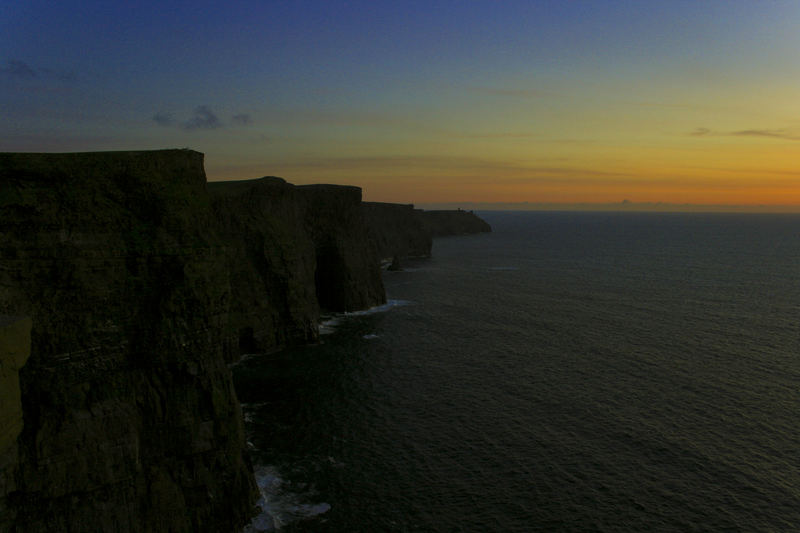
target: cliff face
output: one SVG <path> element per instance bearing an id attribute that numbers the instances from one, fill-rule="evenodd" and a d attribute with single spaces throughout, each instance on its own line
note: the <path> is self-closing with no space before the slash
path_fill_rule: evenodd
<path id="1" fill-rule="evenodd" d="M 251 353 L 269 351 L 281 345 L 310 342 L 317 340 L 317 324 L 319 313 L 314 284 L 315 261 L 314 244 L 307 232 L 303 231 L 305 211 L 297 198 L 295 187 L 278 178 L 265 178 L 260 180 L 208 184 L 215 216 L 218 221 L 222 238 L 226 245 L 225 258 L 230 273 L 231 297 L 229 320 L 229 338 L 226 347 L 226 358 L 232 362 L 241 353 Z"/>
<path id="2" fill-rule="evenodd" d="M 21 317 L 0 316 L 0 502 L 4 501 L 7 494 L 16 490 L 15 469 L 18 462 L 18 452 L 17 439 L 23 427 L 23 418 L 19 377 L 19 371 L 25 364 L 30 354 L 30 336 L 31 322 L 29 318 Z M 0 503 L 0 513 L 2 513 L 2 503 Z"/>
<path id="3" fill-rule="evenodd" d="M 315 285 L 320 307 L 333 311 L 353 311 L 385 303 L 385 295 L 375 248 L 369 239 L 361 206 L 361 189 L 356 187 L 325 185 L 311 185 L 297 187 L 306 207 L 306 224 L 315 244 L 316 262 Z"/>
<path id="4" fill-rule="evenodd" d="M 424 225 L 426 226 L 433 237 L 491 232 L 491 226 L 471 211 L 455 210 L 434 210 L 430 211 L 421 211 L 421 218 Z"/>
<path id="5" fill-rule="evenodd" d="M 469 234 L 492 231 L 490 225 L 470 211 L 456 210 L 427 211 L 416 209 L 411 205 L 371 202 L 363 202 L 362 207 L 369 230 L 370 238 L 380 258 L 385 260 L 395 257 L 430 256 L 433 237 Z"/>
<path id="6" fill-rule="evenodd" d="M 229 341 L 228 360 L 235 359 L 238 352 L 270 351 L 282 345 L 317 341 L 320 308 L 331 311 L 350 311 L 378 305 L 386 300 L 375 253 L 368 243 L 363 217 L 360 210 L 361 192 L 359 188 L 328 185 L 296 187 L 279 178 L 268 177 L 255 180 L 209 183 L 213 206 L 226 247 L 226 257 L 231 277 L 232 296 L 229 328 L 237 337 Z"/>
<path id="7" fill-rule="evenodd" d="M 186 150 L 68 154 L 0 154 L 0 316 L 0 327 L 0 531 L 224 532 L 240 530 L 252 513 L 257 491 L 245 453 L 241 412 L 226 364 L 241 355 L 317 340 L 320 309 L 349 312 L 385 302 L 378 257 L 430 254 L 431 234 L 462 233 L 481 227 L 464 214 L 427 218 L 411 206 L 361 203 L 361 189 L 334 185 L 293 186 L 278 178 L 206 184 L 202 154 Z"/>
<path id="8" fill-rule="evenodd" d="M 32 321 L 30 358 L 19 372 L 23 426 L 18 438 L 18 463 L 12 467 L 14 489 L 0 496 L 0 531 L 233 531 L 248 519 L 256 493 L 250 468 L 243 456 L 242 418 L 229 373 L 222 356 L 231 294 L 229 276 L 205 188 L 202 154 L 186 151 L 77 154 L 0 154 L 0 314 L 30 316 Z"/>
<path id="9" fill-rule="evenodd" d="M 413 204 L 397 204 L 373 202 L 364 202 L 362 206 L 369 231 L 371 239 L 377 249 L 378 256 L 382 259 L 390 259 L 394 257 L 427 256 L 431 255 L 432 237 L 429 229 L 423 222 L 420 210 L 415 210 Z"/>

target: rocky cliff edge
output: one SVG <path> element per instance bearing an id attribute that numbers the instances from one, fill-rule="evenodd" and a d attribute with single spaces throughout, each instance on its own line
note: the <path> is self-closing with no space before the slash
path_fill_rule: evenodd
<path id="1" fill-rule="evenodd" d="M 0 376 L 3 398 L 0 420 L 0 532 L 104 531 L 131 532 L 238 531 L 251 518 L 257 491 L 245 450 L 242 417 L 227 364 L 243 353 L 260 352 L 317 340 L 320 309 L 350 311 L 381 304 L 385 299 L 378 263 L 381 254 L 429 255 L 431 236 L 442 233 L 410 206 L 384 204 L 362 207 L 360 188 L 329 185 L 295 186 L 277 178 L 206 184 L 202 154 L 188 150 L 59 154 L 0 154 L 0 316 Z M 462 224 L 447 231 L 466 232 Z"/>

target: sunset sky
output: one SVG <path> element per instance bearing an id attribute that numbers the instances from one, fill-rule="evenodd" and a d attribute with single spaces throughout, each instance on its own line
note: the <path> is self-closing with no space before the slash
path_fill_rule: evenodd
<path id="1" fill-rule="evenodd" d="M 800 2 L 706 2 L 360 1 L 140 2 L 125 5 L 121 2 L 6 0 L 0 4 L 0 151 L 75 151 L 190 148 L 203 152 L 209 180 L 242 179 L 276 174 L 294 183 L 338 183 L 362 186 L 366 200 L 405 202 L 639 202 L 800 205 Z"/>

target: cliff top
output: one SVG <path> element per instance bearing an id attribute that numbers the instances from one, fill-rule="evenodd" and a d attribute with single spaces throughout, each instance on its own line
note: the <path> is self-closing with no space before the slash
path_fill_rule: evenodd
<path id="1" fill-rule="evenodd" d="M 255 187 L 261 188 L 272 187 L 287 186 L 291 185 L 286 182 L 283 178 L 271 176 L 266 176 L 261 178 L 241 180 L 207 182 L 207 189 L 210 193 L 218 195 L 231 196 L 240 194 Z"/>

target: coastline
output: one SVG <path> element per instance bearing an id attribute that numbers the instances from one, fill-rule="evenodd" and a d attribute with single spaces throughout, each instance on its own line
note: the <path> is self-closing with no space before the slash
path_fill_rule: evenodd
<path id="1" fill-rule="evenodd" d="M 369 224 L 359 188 L 328 185 L 296 187 L 277 177 L 209 185 L 205 179 L 202 154 L 188 150 L 62 154 L 0 154 L 1 251 L 2 255 L 0 314 L 28 317 L 32 322 L 30 354 L 19 374 L 23 427 L 15 441 L 18 452 L 4 467 L 0 488 L 0 532 L 20 527 L 28 531 L 79 530 L 85 525 L 115 531 L 239 531 L 249 520 L 258 494 L 244 439 L 242 414 L 228 365 L 244 354 L 318 341 L 320 312 L 358 312 L 386 302 L 381 277 L 379 248 L 397 256 L 432 238 L 413 207 L 400 209 L 390 232 Z M 381 220 L 380 208 L 372 210 L 371 218 Z"/>

